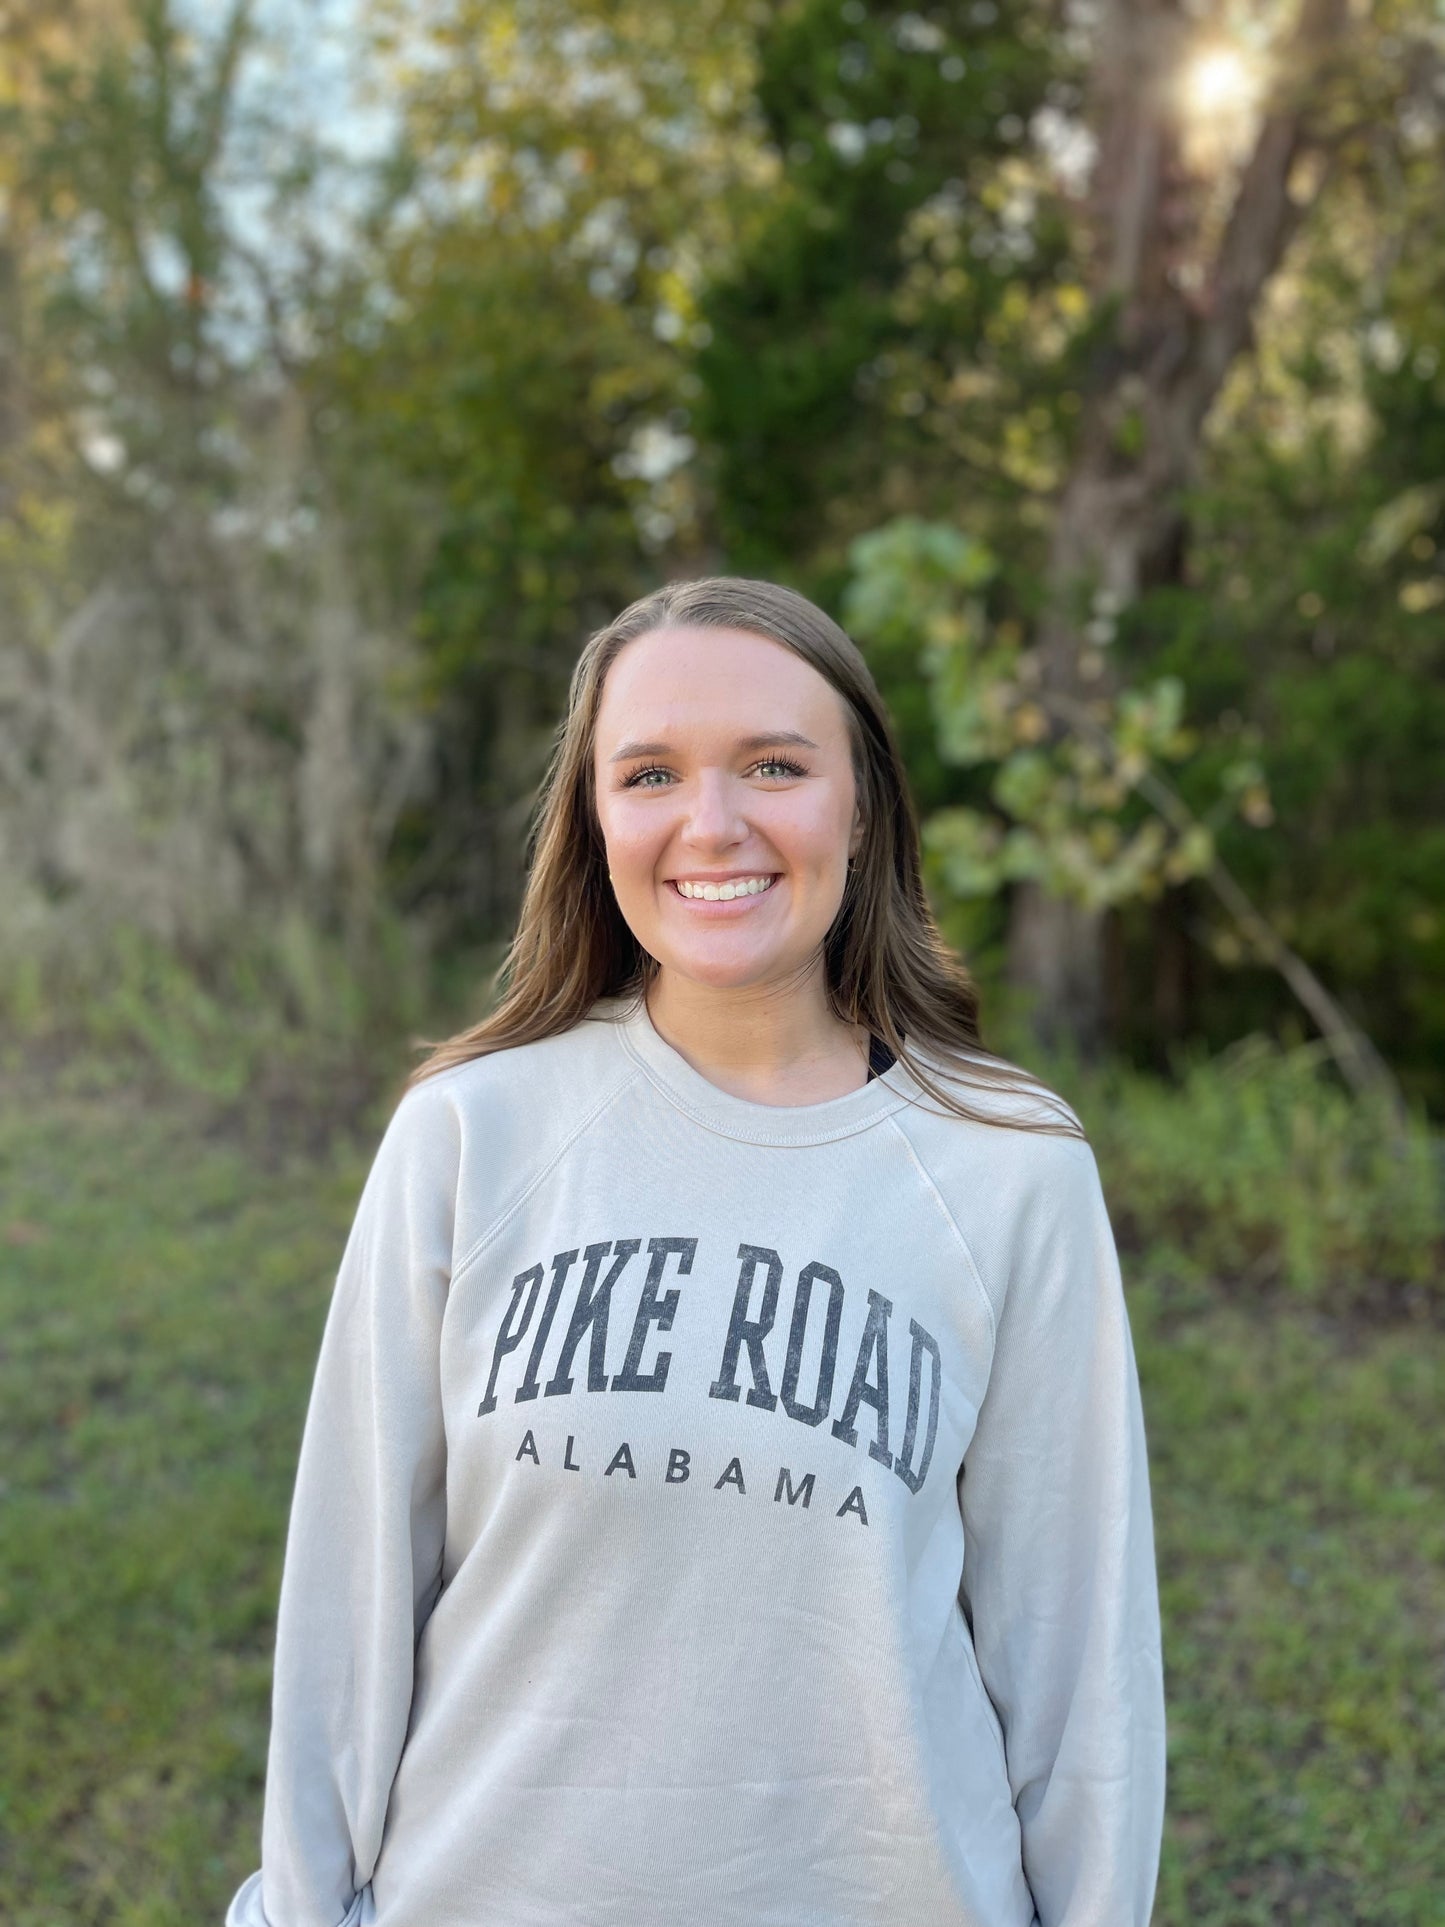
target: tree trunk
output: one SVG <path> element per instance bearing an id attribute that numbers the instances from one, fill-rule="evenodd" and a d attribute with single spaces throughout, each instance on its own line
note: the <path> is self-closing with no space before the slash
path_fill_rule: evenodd
<path id="1" fill-rule="evenodd" d="M 1196 950 L 1190 940 L 1187 923 L 1195 893 L 1193 883 L 1186 883 L 1162 896 L 1151 907 L 1150 927 L 1152 942 L 1152 1034 L 1158 1069 L 1166 1069 L 1168 1047 L 1184 1037 L 1194 1014 Z"/>
<path id="2" fill-rule="evenodd" d="M 1097 1057 L 1105 1041 L 1104 913 L 1065 899 L 1049 897 L 1035 887 L 1020 885 L 1012 904 L 1008 935 L 1008 969 L 1012 983 L 1026 987 L 1028 1021 L 1039 1042 L 1047 1048 L 1070 1045 L 1085 1059 Z"/>
<path id="3" fill-rule="evenodd" d="M 1047 600 L 1034 643 L 1043 686 L 1080 702 L 1110 683 L 1106 656 L 1085 634 L 1102 591 L 1115 614 L 1146 589 L 1180 571 L 1183 553 L 1181 492 L 1194 475 L 1203 423 L 1230 366 L 1250 344 L 1258 302 L 1327 170 L 1321 165 L 1303 190 L 1295 163 L 1308 147 L 1328 157 L 1306 120 L 1323 64 L 1343 41 L 1349 0 L 1304 0 L 1290 48 L 1281 50 L 1282 91 L 1263 116 L 1219 242 L 1206 260 L 1202 232 L 1209 182 L 1198 165 L 1186 165 L 1175 90 L 1192 29 L 1188 14 L 1173 0 L 1112 0 L 1101 16 L 1089 114 L 1099 146 L 1087 207 L 1095 301 L 1117 304 L 1113 337 L 1100 349 L 1085 385 L 1074 462 L 1059 499 L 1046 568 Z M 1102 918 L 1025 881 L 1011 903 L 1008 953 L 1011 984 L 1022 993 L 1040 1041 L 1068 1038 L 1086 1055 L 1101 1043 Z"/>

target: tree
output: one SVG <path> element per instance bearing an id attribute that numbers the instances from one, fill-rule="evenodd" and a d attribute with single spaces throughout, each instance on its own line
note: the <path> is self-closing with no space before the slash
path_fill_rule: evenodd
<path id="1" fill-rule="evenodd" d="M 348 491 L 349 517 L 383 558 L 424 654 L 419 694 L 437 728 L 441 764 L 431 797 L 403 817 L 397 883 L 408 904 L 424 901 L 454 935 L 490 937 L 510 922 L 521 885 L 521 836 L 582 637 L 670 572 L 706 565 L 709 537 L 691 473 L 697 288 L 707 261 L 731 244 L 734 196 L 767 167 L 750 132 L 751 33 L 741 0 L 619 5 L 556 0 L 504 6 L 463 0 L 441 12 L 395 1 L 371 8 L 373 82 L 398 111 L 402 136 L 376 193 L 369 243 L 327 326 L 318 390 L 370 498 Z"/>
<path id="2" fill-rule="evenodd" d="M 828 597 L 840 591 L 848 539 L 903 512 L 950 519 L 1000 559 L 989 594 L 991 620 L 1019 625 L 1032 669 L 1064 705 L 1109 700 L 1111 651 L 1144 675 L 1163 665 L 1174 622 L 1208 622 L 1195 597 L 1215 566 L 1192 543 L 1189 502 L 1207 464 L 1211 491 L 1229 490 L 1228 449 L 1212 450 L 1208 428 L 1232 372 L 1250 364 L 1274 287 L 1349 204 L 1408 245 L 1393 186 L 1405 162 L 1428 171 L 1440 124 L 1428 23 L 1420 9 L 1394 5 L 1366 23 L 1341 6 L 1314 4 L 1247 20 L 1231 42 L 1225 13 L 1123 0 L 1063 20 L 1025 10 L 784 7 L 763 42 L 761 93 L 785 178 L 773 220 L 709 297 L 715 340 L 701 355 L 726 528 L 735 543 Z M 1120 915 L 1026 878 L 1010 889 L 1009 975 L 1033 1001 L 1038 1029 L 1097 1049 L 1107 1019 L 1117 1032 L 1131 1000 L 1105 991 L 1105 939 Z M 881 664 L 907 726 L 925 808 L 977 803 L 978 792 L 939 773 L 909 691 L 910 666 L 887 651 Z M 1168 1030 L 1184 1021 L 1180 999 L 1165 996 L 1175 952 L 1140 956 Z M 1169 933 L 1192 898 L 1187 884 L 1160 901 L 1159 928 Z M 937 81 L 946 63 L 955 78 L 957 115 L 938 120 Z M 914 166 L 898 129 L 915 138 L 927 165 Z M 1255 664 L 1270 657 L 1271 639 L 1248 643 Z"/>
<path id="3" fill-rule="evenodd" d="M 1210 71 L 1242 85 L 1248 69 L 1212 24 L 1202 32 L 1186 9 L 1156 0 L 1112 0 L 1101 12 L 1085 112 L 1098 153 L 1081 213 L 1087 283 L 1101 321 L 1083 390 L 1078 432 L 1051 530 L 1037 651 L 1044 686 L 1079 699 L 1102 669 L 1085 633 L 1100 593 L 1115 616 L 1151 585 L 1179 577 L 1187 537 L 1181 496 L 1196 474 L 1205 423 L 1232 366 L 1253 344 L 1261 302 L 1299 227 L 1331 204 L 1327 191 L 1342 168 L 1369 166 L 1368 141 L 1382 102 L 1407 82 L 1405 40 L 1363 28 L 1343 0 L 1304 0 L 1293 21 L 1277 18 L 1268 53 L 1270 76 L 1242 162 L 1221 169 L 1219 153 L 1190 140 L 1189 93 Z M 1038 1028 L 1097 1049 L 1104 1015 L 1102 921 L 1098 912 L 1025 882 L 1014 899 L 1010 938 L 1013 979 L 1035 990 Z"/>
<path id="4" fill-rule="evenodd" d="M 1025 252 L 1013 249 L 1012 196 L 1026 191 L 1018 154 L 1028 123 L 1067 80 L 1068 63 L 1049 39 L 1046 7 L 958 4 L 916 8 L 795 0 L 770 11 L 759 37 L 757 102 L 780 177 L 742 229 L 737 249 L 713 268 L 702 304 L 708 331 L 696 354 L 703 387 L 698 416 L 713 480 L 719 536 L 731 566 L 783 573 L 827 596 L 845 579 L 847 541 L 890 514 L 943 512 L 963 488 L 988 497 L 1005 519 L 1017 506 L 1019 480 L 978 450 L 1001 424 L 975 381 L 963 392 L 1005 304 L 1058 278 L 1064 237 L 1044 224 Z M 1003 411 L 1018 397 L 1002 369 Z"/>
<path id="5" fill-rule="evenodd" d="M 0 642 L 7 702 L 0 720 L 0 798 L 5 806 L 6 988 L 16 998 L 29 985 L 104 1002 L 129 968 L 163 970 L 176 958 L 211 990 L 286 1009 L 310 1025 L 345 1030 L 354 984 L 328 978 L 327 945 L 364 981 L 398 969 L 379 888 L 379 862 L 417 762 L 415 735 L 386 694 L 398 651 L 358 599 L 342 530 L 291 363 L 260 321 L 232 193 L 249 112 L 240 81 L 252 35 L 251 8 L 239 0 L 203 35 L 185 33 L 165 0 L 145 0 L 93 36 L 48 49 L 18 121 L 16 201 L 37 236 L 21 282 L 31 326 L 22 359 L 28 415 L 11 472 L 20 479 L 12 536 L 0 555 L 13 618 Z"/>

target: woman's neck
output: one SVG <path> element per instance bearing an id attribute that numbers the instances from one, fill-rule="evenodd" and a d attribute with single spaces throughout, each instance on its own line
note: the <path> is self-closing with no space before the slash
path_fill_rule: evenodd
<path id="1" fill-rule="evenodd" d="M 869 1037 L 865 1027 L 845 1024 L 830 1010 L 820 970 L 803 983 L 725 988 L 699 984 L 662 969 L 649 987 L 647 1005 L 654 1029 L 706 1079 L 732 1095 L 767 1105 L 803 1105 L 824 1102 L 858 1089 L 867 1081 Z"/>

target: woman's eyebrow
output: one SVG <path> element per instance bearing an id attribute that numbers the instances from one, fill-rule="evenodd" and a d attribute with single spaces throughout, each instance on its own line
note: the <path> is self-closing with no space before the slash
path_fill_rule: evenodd
<path id="1" fill-rule="evenodd" d="M 816 750 L 818 745 L 797 731 L 783 730 L 739 738 L 735 747 L 740 751 L 750 751 L 779 746 L 794 746 Z M 608 760 L 615 763 L 635 757 L 673 754 L 672 746 L 662 742 L 633 742 L 624 743 Z"/>

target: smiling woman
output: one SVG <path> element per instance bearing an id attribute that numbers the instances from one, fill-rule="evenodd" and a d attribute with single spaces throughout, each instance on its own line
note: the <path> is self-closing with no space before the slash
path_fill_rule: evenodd
<path id="1" fill-rule="evenodd" d="M 720 578 L 668 587 L 626 611 L 584 647 L 529 844 L 528 888 L 494 1012 L 419 1065 L 378 1149 L 337 1276 L 302 1445 L 281 1590 L 261 1866 L 231 1902 L 230 1927 L 436 1927 L 442 1923 L 834 1927 L 1147 1927 L 1163 1826 L 1164 1720 L 1151 1502 L 1138 1378 L 1112 1234 L 1091 1150 L 1063 1101 L 981 1045 L 972 980 L 938 933 L 922 885 L 916 821 L 890 723 L 861 654 L 822 610 L 772 584 Z"/>
<path id="2" fill-rule="evenodd" d="M 861 651 L 826 613 L 788 588 L 744 578 L 715 577 L 671 585 L 630 606 L 582 649 L 528 839 L 526 891 L 489 1016 L 431 1050 L 412 1076 L 413 1085 L 484 1054 L 531 1043 L 586 1021 L 600 998 L 641 999 L 668 1041 L 722 1086 L 780 1105 L 813 1102 L 863 1081 L 872 1037 L 950 1114 L 1025 1131 L 1082 1135 L 1067 1105 L 981 1042 L 976 989 L 964 963 L 943 940 L 924 890 L 917 818 L 891 722 Z M 775 876 L 764 928 L 731 929 L 737 913 L 703 909 L 679 884 L 717 882 L 751 874 Z"/>

